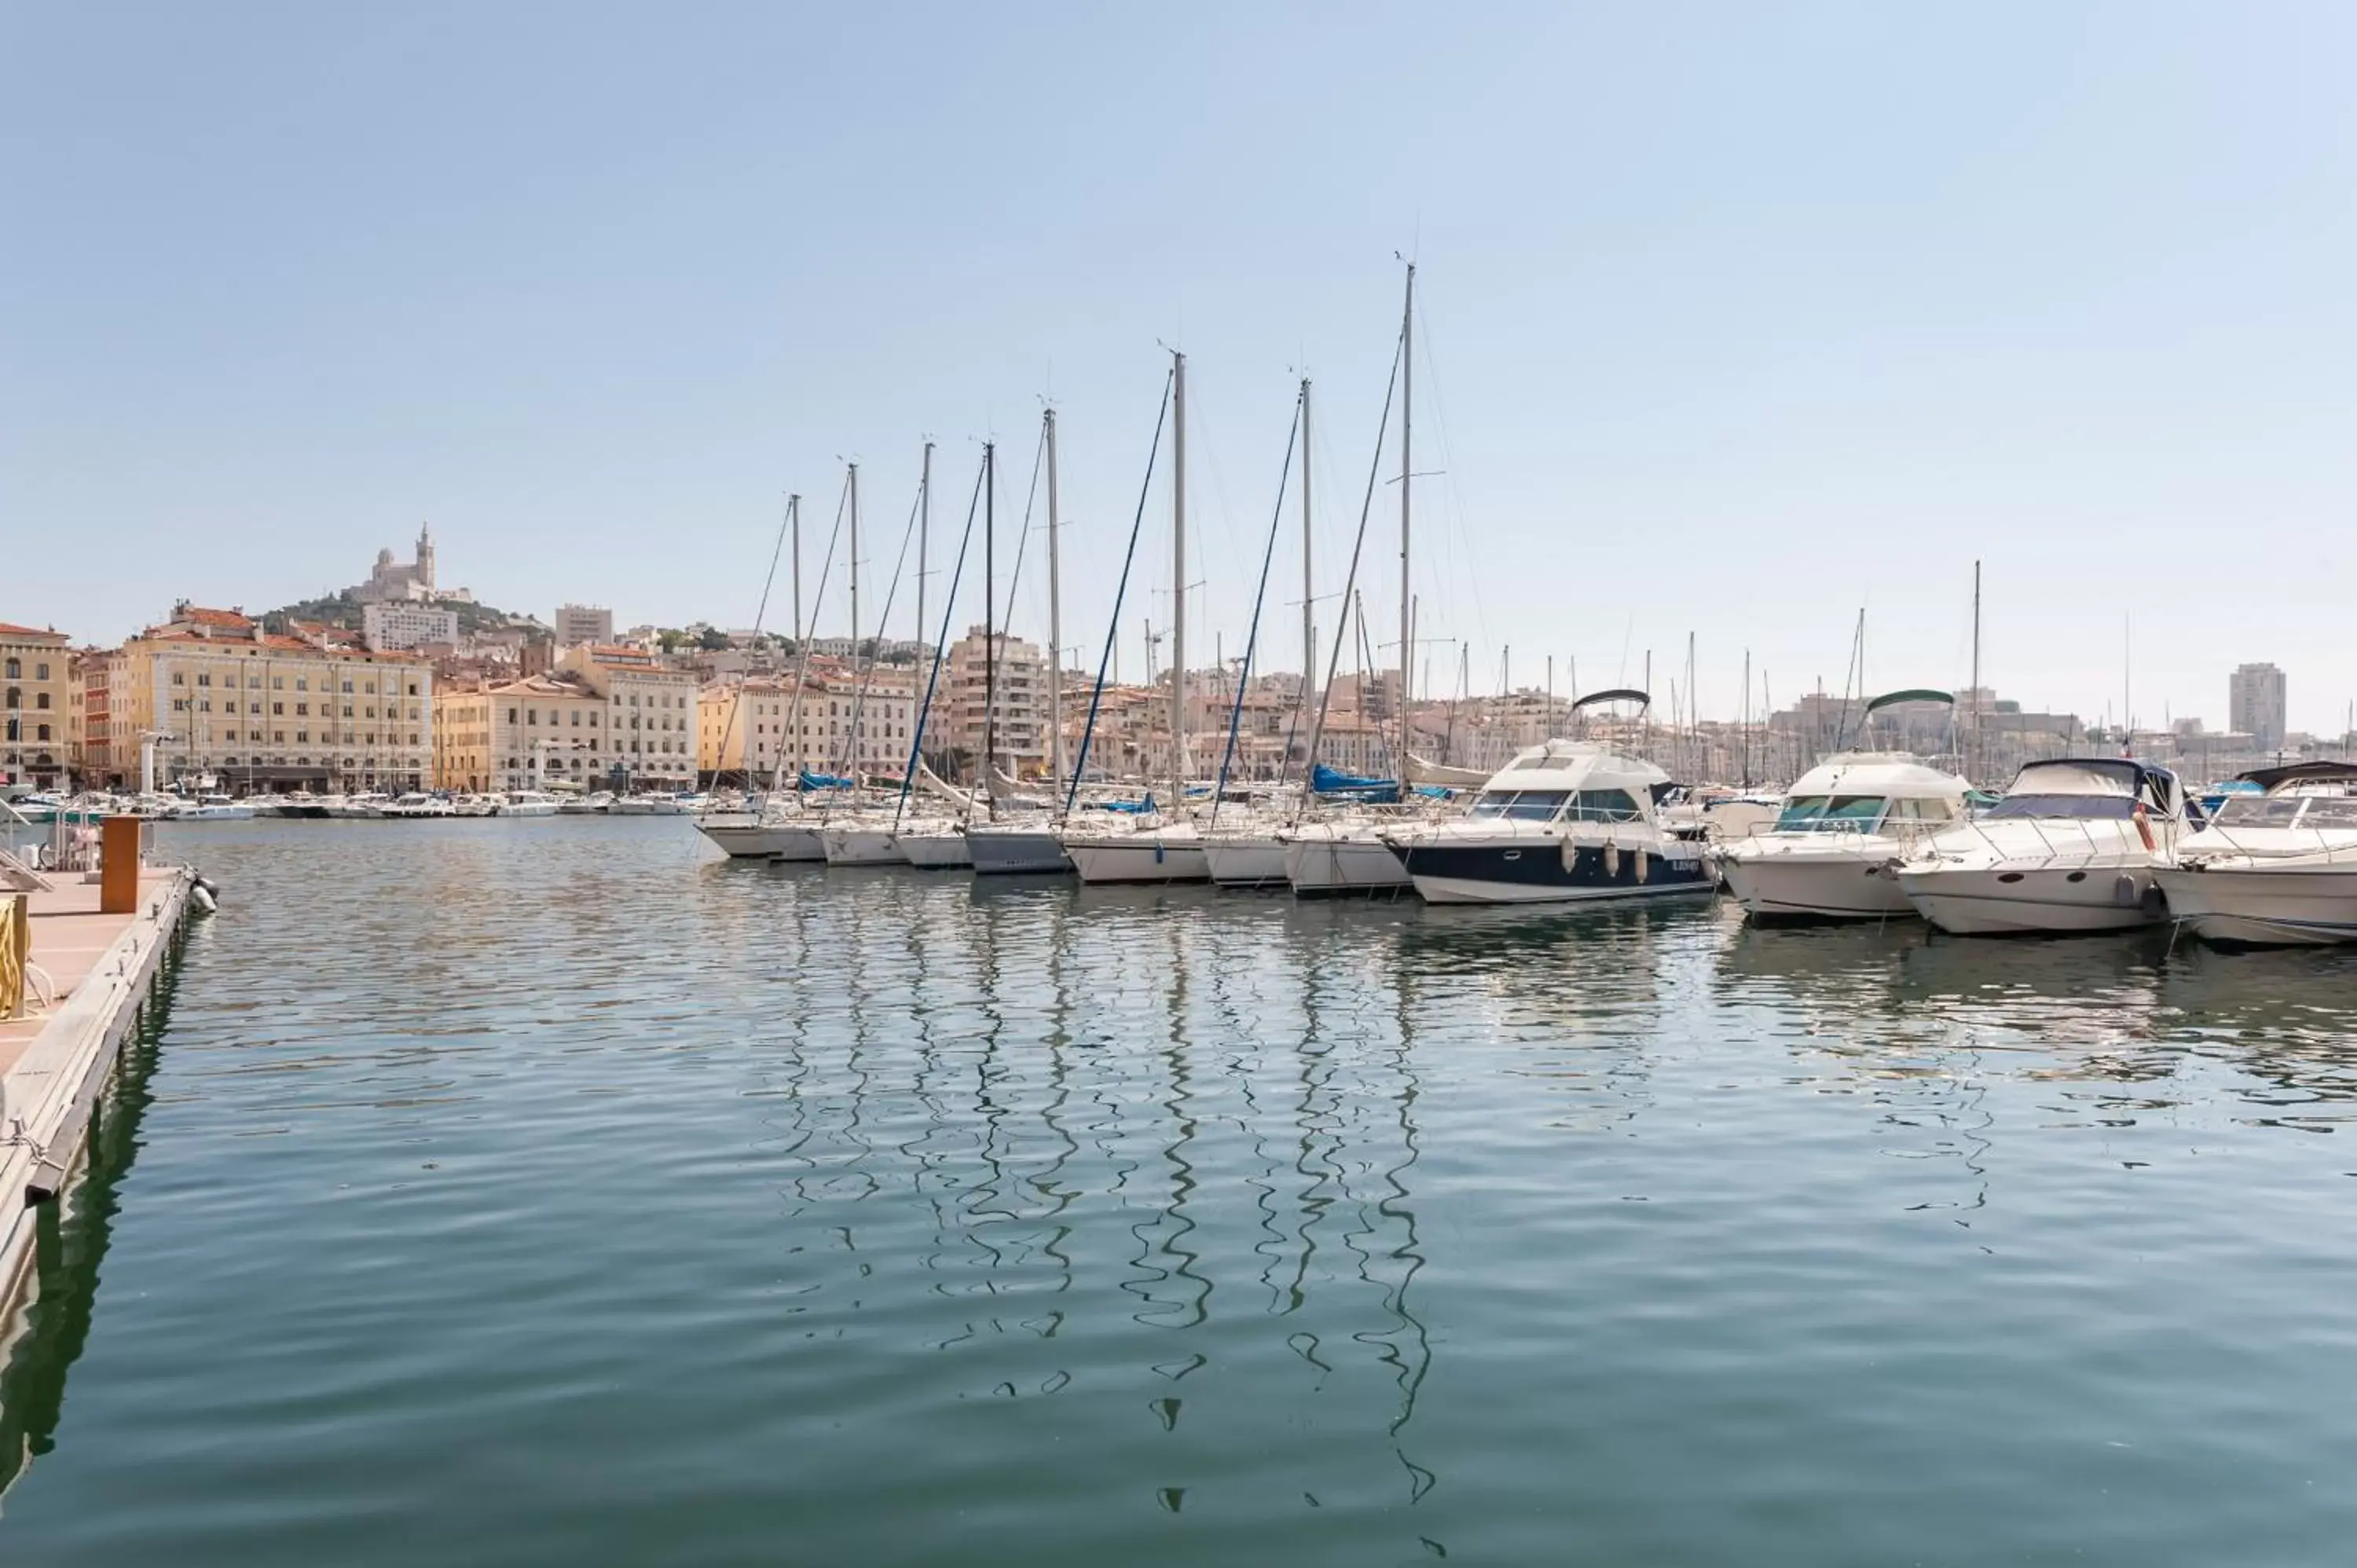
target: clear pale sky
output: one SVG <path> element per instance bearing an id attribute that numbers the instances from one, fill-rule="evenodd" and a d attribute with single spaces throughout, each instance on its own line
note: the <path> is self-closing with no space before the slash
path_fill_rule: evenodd
<path id="1" fill-rule="evenodd" d="M 34 5 L 10 0 L 0 26 L 0 617 L 113 641 L 186 597 L 259 608 L 350 583 L 431 520 L 445 582 L 544 617 L 562 599 L 611 604 L 621 621 L 750 623 L 785 490 L 804 492 L 812 581 L 848 455 L 862 460 L 870 624 L 909 510 L 920 438 L 940 442 L 937 530 L 954 535 L 985 435 L 1003 442 L 1002 594 L 1046 396 L 1063 425 L 1066 644 L 1094 663 L 1165 371 L 1165 344 L 1190 356 L 1195 652 L 1242 645 L 1299 370 L 1317 380 L 1319 593 L 1334 592 L 1361 497 L 1399 311 L 1400 252 L 1419 260 L 1418 470 L 1416 579 L 1435 687 L 1451 688 L 1461 639 L 1477 688 L 1538 682 L 1552 653 L 1561 691 L 1636 679 L 1650 646 L 1659 697 L 1695 632 L 1706 712 L 1734 711 L 1746 647 L 1780 703 L 1819 678 L 1839 690 L 1857 610 L 1867 611 L 1867 686 L 1962 683 L 1973 558 L 1986 560 L 1985 673 L 2004 694 L 2100 718 L 2130 678 L 2136 718 L 2224 714 L 2227 671 L 2247 659 L 2286 667 L 2293 726 L 2339 733 L 2357 682 L 2350 596 L 2357 475 L 2357 12 L 2344 5 L 1039 6 Z M 1120 639 L 1124 674 L 1139 673 L 1144 618 L 1168 618 L 1168 502 L 1157 485 Z M 1381 489 L 1363 580 L 1374 642 L 1396 638 L 1396 489 Z M 1264 630 L 1264 667 L 1298 665 L 1299 539 L 1288 519 Z M 1035 556 L 1017 598 L 1017 628 L 1044 640 L 1044 570 Z"/>

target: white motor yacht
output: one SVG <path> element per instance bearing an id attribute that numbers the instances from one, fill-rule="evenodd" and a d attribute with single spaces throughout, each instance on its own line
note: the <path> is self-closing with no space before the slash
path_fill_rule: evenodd
<path id="1" fill-rule="evenodd" d="M 2115 930 L 2155 924 L 2167 918 L 2167 902 L 2155 873 L 2171 863 L 2179 838 L 2190 832 L 2182 787 L 2171 771 L 2127 758 L 2098 757 L 2039 761 L 2022 767 L 2004 798 L 1981 815 L 1926 838 L 1894 867 L 1899 885 L 1912 905 L 1935 927 L 1959 936 Z"/>
<path id="2" fill-rule="evenodd" d="M 1557 739 L 1526 749 L 1492 776 L 1462 819 L 1390 830 L 1383 835 L 1426 902 L 1482 904 L 1591 901 L 1713 893 L 1716 881 L 1698 837 L 1680 837 L 1665 830 L 1655 815 L 1656 799 L 1671 783 L 1668 774 L 1652 763 L 1614 754 L 1595 744 Z"/>
<path id="3" fill-rule="evenodd" d="M 2209 942 L 2230 946 L 2317 945 L 2357 941 L 2357 765 L 2325 760 L 2244 774 L 2264 792 L 2230 796 L 2206 823 L 2179 842 L 2175 864 L 2156 873 L 2172 918 Z"/>
<path id="4" fill-rule="evenodd" d="M 435 795 L 413 791 L 401 796 L 382 807 L 380 814 L 390 819 L 414 819 L 447 818 L 456 815 L 456 809 L 449 800 Z"/>
<path id="5" fill-rule="evenodd" d="M 453 814 L 459 817 L 486 818 L 502 814 L 503 802 L 500 797 L 479 794 L 468 794 L 457 798 L 453 803 Z"/>
<path id="6" fill-rule="evenodd" d="M 1773 822 L 1760 831 L 1716 843 L 1711 853 L 1730 890 L 1751 916 L 1834 918 L 1911 918 L 1916 911 L 1888 868 L 1927 836 L 1964 819 L 1967 781 L 1900 753 L 1845 753 L 1833 756 L 1798 779 Z"/>
<path id="7" fill-rule="evenodd" d="M 537 790 L 525 789 L 510 791 L 501 803 L 500 814 L 503 816 L 532 818 L 553 816 L 562 811 L 564 802 L 555 795 Z"/>
<path id="8" fill-rule="evenodd" d="M 176 813 L 175 820 L 212 821 L 250 820 L 256 814 L 253 804 L 238 800 L 225 794 L 207 793 L 199 796 L 196 801 Z"/>

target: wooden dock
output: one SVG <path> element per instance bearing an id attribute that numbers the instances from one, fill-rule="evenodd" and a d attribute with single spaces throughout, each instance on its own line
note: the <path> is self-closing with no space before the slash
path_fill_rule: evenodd
<path id="1" fill-rule="evenodd" d="M 142 867 L 136 909 L 127 913 L 101 913 L 99 884 L 53 875 L 54 887 L 27 894 L 31 961 L 46 975 L 54 994 L 42 1002 L 28 993 L 27 1016 L 0 1020 L 0 1308 L 13 1314 L 27 1282 L 36 1228 L 35 1206 L 58 1197 L 82 1155 L 96 1105 L 112 1078 L 122 1044 L 136 1025 L 169 947 L 189 910 L 193 875 L 183 868 Z"/>

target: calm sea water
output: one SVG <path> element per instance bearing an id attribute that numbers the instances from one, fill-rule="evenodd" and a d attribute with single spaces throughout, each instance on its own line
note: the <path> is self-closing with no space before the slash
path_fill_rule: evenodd
<path id="1" fill-rule="evenodd" d="M 2345 1563 L 2357 1548 L 2356 959 L 2167 951 L 2159 941 L 1952 942 L 1909 929 L 1747 930 L 1730 908 L 1501 914 L 719 864 L 680 820 L 210 825 L 167 835 L 226 886 L 222 914 L 196 929 L 78 1202 L 46 1240 L 42 1292 L 0 1386 L 0 1558 L 41 1564 L 1222 1563 Z"/>

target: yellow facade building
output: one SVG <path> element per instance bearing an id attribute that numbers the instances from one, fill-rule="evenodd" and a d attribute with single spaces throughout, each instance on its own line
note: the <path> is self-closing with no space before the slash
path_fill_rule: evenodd
<path id="1" fill-rule="evenodd" d="M 0 784 L 19 784 L 48 789 L 65 786 L 74 762 L 71 727 L 73 676 L 70 639 L 55 630 L 0 622 Z"/>
<path id="2" fill-rule="evenodd" d="M 169 621 L 83 662 L 83 772 L 87 783 L 121 788 L 142 783 L 142 745 L 154 742 L 157 785 L 184 780 L 236 792 L 404 790 L 425 788 L 431 775 L 430 723 L 434 679 L 429 662 L 404 652 L 374 653 L 328 639 L 273 635 L 242 613 L 179 605 Z"/>
<path id="3" fill-rule="evenodd" d="M 699 681 L 693 673 L 664 664 L 660 656 L 640 649 L 607 644 L 586 644 L 565 650 L 558 671 L 576 678 L 606 703 L 608 750 L 625 788 L 693 785 L 697 772 Z"/>
<path id="4" fill-rule="evenodd" d="M 436 692 L 433 711 L 434 780 L 436 788 L 470 791 L 594 788 L 619 760 L 607 698 L 572 674 L 540 674 Z"/>

